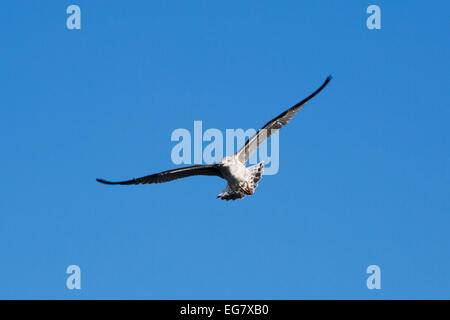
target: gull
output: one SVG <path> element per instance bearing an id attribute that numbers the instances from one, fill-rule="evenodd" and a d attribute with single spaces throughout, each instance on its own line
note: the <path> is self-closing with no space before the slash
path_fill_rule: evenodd
<path id="1" fill-rule="evenodd" d="M 322 85 L 309 96 L 288 109 L 270 121 L 260 129 L 257 133 L 247 140 L 244 146 L 234 155 L 224 157 L 220 163 L 209 165 L 197 165 L 170 170 L 124 181 L 114 182 L 108 181 L 101 179 L 95 179 L 100 183 L 112 185 L 132 185 L 162 183 L 182 178 L 199 175 L 212 176 L 216 176 L 226 180 L 227 184 L 222 191 L 217 197 L 223 200 L 232 200 L 241 199 L 248 195 L 253 195 L 264 170 L 264 161 L 249 167 L 245 166 L 251 154 L 274 133 L 287 124 L 307 102 L 319 93 L 331 80 L 331 76 L 328 76 Z"/>

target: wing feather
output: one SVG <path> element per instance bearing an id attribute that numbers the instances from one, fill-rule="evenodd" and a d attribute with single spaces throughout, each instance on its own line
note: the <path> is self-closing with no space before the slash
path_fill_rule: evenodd
<path id="1" fill-rule="evenodd" d="M 178 179 L 197 175 L 218 176 L 223 178 L 221 173 L 217 165 L 197 165 L 193 166 L 175 169 L 162 172 L 142 177 L 124 181 L 114 182 L 108 181 L 101 179 L 96 179 L 99 183 L 110 184 L 129 185 L 144 184 L 163 183 Z"/>
<path id="2" fill-rule="evenodd" d="M 245 164 L 252 153 L 265 141 L 274 133 L 280 129 L 288 123 L 296 114 L 300 110 L 302 106 L 316 95 L 329 83 L 332 78 L 331 76 L 328 76 L 323 84 L 314 92 L 309 96 L 295 105 L 285 111 L 270 121 L 260 129 L 257 133 L 247 140 L 246 144 L 237 152 L 238 159 L 244 164 Z"/>

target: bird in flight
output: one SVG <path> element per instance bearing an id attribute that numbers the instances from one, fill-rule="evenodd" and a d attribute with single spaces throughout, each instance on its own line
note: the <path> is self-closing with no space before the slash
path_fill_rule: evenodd
<path id="1" fill-rule="evenodd" d="M 274 133 L 287 124 L 306 103 L 320 92 L 331 80 L 331 76 L 328 76 L 325 81 L 319 88 L 306 98 L 285 111 L 270 121 L 260 129 L 257 133 L 247 140 L 244 146 L 234 155 L 224 157 L 220 163 L 209 165 L 197 165 L 170 170 L 142 177 L 124 181 L 114 182 L 108 181 L 101 179 L 95 179 L 100 183 L 112 185 L 131 185 L 161 183 L 197 175 L 217 176 L 227 181 L 227 185 L 217 197 L 223 200 L 234 200 L 243 198 L 247 195 L 253 194 L 263 173 L 264 163 L 262 162 L 246 168 L 246 164 L 251 154 L 265 141 Z"/>

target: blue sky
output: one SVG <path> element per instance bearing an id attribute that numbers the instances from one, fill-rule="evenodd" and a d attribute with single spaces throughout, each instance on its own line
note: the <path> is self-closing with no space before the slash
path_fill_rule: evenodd
<path id="1" fill-rule="evenodd" d="M 3 1 L 0 9 L 1 51 L 0 69 L 1 103 L 0 131 L 2 140 L 0 222 L 0 298 L 119 299 L 343 299 L 450 298 L 449 181 L 450 175 L 449 82 L 448 1 L 375 1 L 316 1 L 311 3 L 295 1 L 74 1 Z M 96 184 L 95 178 L 127 179 L 172 168 L 170 133 L 177 128 L 193 128 L 193 120 L 202 120 L 204 128 L 257 128 L 316 89 L 329 73 L 335 79 L 280 132 L 280 170 L 277 175 L 264 176 L 254 196 L 233 203 L 214 199 L 226 183 L 214 177 L 196 177 L 160 185 L 115 187 Z M 65 269 L 72 264 L 81 266 L 82 290 L 67 290 Z M 81 7 L 82 30 L 66 29 L 66 8 L 73 3 Z M 366 7 L 372 3 L 381 6 L 381 30 L 366 29 Z M 381 266 L 381 290 L 366 289 L 366 268 L 373 264 Z"/>

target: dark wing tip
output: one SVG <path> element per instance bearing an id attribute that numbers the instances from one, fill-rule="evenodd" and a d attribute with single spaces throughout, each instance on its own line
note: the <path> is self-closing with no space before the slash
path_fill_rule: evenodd
<path id="1" fill-rule="evenodd" d="M 288 110 L 301 108 L 304 104 L 310 100 L 326 87 L 329 82 L 331 81 L 332 77 L 333 76 L 329 75 L 321 86 L 315 91 L 306 98 L 295 105 L 289 109 Z M 284 115 L 283 113 L 282 115 Z"/>
<path id="2" fill-rule="evenodd" d="M 329 75 L 328 75 L 324 83 L 322 84 L 321 89 L 325 87 L 333 78 L 331 74 Z"/>
<path id="3" fill-rule="evenodd" d="M 100 183 L 107 184 L 111 184 L 109 185 L 114 184 L 119 184 L 116 182 L 112 182 L 97 178 L 96 181 Z"/>

